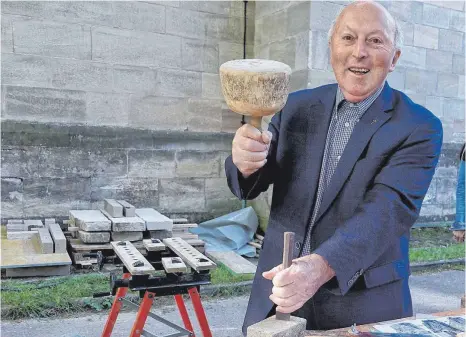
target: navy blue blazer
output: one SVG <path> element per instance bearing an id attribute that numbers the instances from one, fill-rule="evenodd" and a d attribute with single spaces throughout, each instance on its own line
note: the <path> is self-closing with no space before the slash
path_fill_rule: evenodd
<path id="1" fill-rule="evenodd" d="M 417 219 L 424 198 L 432 179 L 441 151 L 443 132 L 440 120 L 425 108 L 415 103 L 404 94 L 391 88 L 386 82 L 381 93 L 356 125 L 323 198 L 312 232 L 311 251 L 324 257 L 335 271 L 336 276 L 321 288 L 315 296 L 295 315 L 308 318 L 308 329 L 331 329 L 410 316 L 413 311 L 408 283 L 409 271 L 409 230 Z M 243 178 L 229 156 L 224 164 L 229 187 L 239 199 L 253 199 L 273 184 L 273 194 L 269 222 L 253 285 L 243 328 L 244 333 L 248 326 L 266 318 L 274 307 L 269 298 L 272 282 L 264 279 L 261 274 L 281 263 L 283 247 L 283 234 L 286 230 L 295 232 L 294 256 L 299 256 L 313 210 L 328 127 L 335 100 L 337 85 L 331 84 L 290 94 L 284 108 L 272 118 L 269 128 L 273 135 L 266 165 L 247 179 Z"/>

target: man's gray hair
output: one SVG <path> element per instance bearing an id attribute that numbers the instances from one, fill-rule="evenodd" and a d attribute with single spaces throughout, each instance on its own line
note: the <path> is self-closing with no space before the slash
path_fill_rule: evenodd
<path id="1" fill-rule="evenodd" d="M 395 29 L 394 36 L 394 41 L 393 39 L 395 49 L 400 50 L 403 44 L 403 33 L 399 24 L 395 17 L 394 17 L 389 13 L 394 22 Z M 330 28 L 328 32 L 328 42 L 330 43 L 334 33 L 337 21 L 340 16 L 342 12 L 346 7 L 347 5 L 343 7 L 339 10 L 339 11 L 332 23 Z"/>

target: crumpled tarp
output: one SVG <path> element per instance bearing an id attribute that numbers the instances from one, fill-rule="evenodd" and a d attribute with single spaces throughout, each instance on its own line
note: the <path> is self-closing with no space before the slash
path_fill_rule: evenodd
<path id="1" fill-rule="evenodd" d="M 197 234 L 205 243 L 205 249 L 208 251 L 235 251 L 237 254 L 249 257 L 254 257 L 256 253 L 256 248 L 247 244 L 247 242 L 252 241 L 258 226 L 258 219 L 253 207 L 248 207 L 222 216 L 199 224 L 197 228 L 190 228 L 189 231 L 193 234 Z"/>

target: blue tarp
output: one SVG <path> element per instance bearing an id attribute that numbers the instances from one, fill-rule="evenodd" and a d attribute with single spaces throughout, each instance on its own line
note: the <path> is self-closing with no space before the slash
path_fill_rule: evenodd
<path id="1" fill-rule="evenodd" d="M 246 244 L 252 240 L 258 226 L 258 219 L 253 207 L 248 207 L 222 216 L 199 224 L 197 228 L 190 228 L 189 231 L 193 234 L 197 234 L 205 243 L 205 249 L 208 251 L 235 251 L 237 254 L 253 258 L 256 254 L 256 248 Z"/>

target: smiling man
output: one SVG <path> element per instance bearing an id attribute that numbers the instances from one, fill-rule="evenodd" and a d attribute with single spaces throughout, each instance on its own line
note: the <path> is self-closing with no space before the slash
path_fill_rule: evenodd
<path id="1" fill-rule="evenodd" d="M 338 16 L 329 33 L 331 60 L 337 83 L 290 94 L 286 106 L 274 116 L 266 132 L 261 132 L 247 124 L 238 129 L 233 140 L 232 155 L 226 159 L 226 174 L 231 191 L 240 198 L 253 199 L 274 183 L 272 204 L 269 222 L 242 332 L 251 325 L 279 311 L 306 318 L 309 329 L 331 329 L 404 317 L 412 315 L 412 306 L 408 280 L 410 274 L 408 254 L 410 228 L 418 217 L 423 200 L 431 182 L 438 161 L 442 143 L 442 124 L 432 113 L 386 83 L 387 74 L 394 70 L 401 53 L 401 33 L 394 19 L 383 6 L 373 2 L 359 1 L 347 6 Z M 286 230 L 295 232 L 294 262 L 288 269 L 282 269 L 283 234 Z"/>

